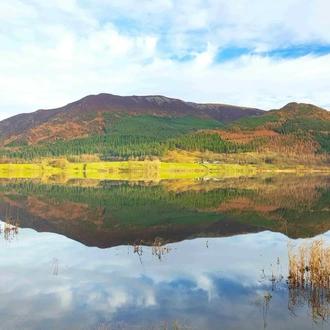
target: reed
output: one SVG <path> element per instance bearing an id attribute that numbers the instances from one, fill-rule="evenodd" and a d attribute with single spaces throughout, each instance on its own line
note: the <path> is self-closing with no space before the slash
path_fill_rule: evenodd
<path id="1" fill-rule="evenodd" d="M 330 315 L 330 247 L 325 245 L 324 239 L 317 239 L 309 243 L 305 240 L 299 247 L 297 251 L 291 243 L 288 244 L 289 278 L 288 276 L 289 296 L 289 302 L 288 307 L 291 313 L 295 315 L 295 308 L 303 305 L 307 302 L 311 310 L 310 316 L 316 323 L 329 321 Z"/>
<path id="2" fill-rule="evenodd" d="M 160 260 L 162 260 L 163 259 L 165 254 L 168 254 L 171 250 L 171 248 L 167 246 L 163 246 L 163 242 L 164 243 L 162 239 L 157 237 L 154 241 L 152 245 L 152 255 L 154 255 Z"/>
<path id="3" fill-rule="evenodd" d="M 161 238 L 160 237 L 156 237 L 154 241 L 152 242 L 151 247 L 152 255 L 157 257 L 160 262 L 165 256 L 165 254 L 169 254 L 172 249 L 168 246 L 164 246 L 165 241 Z M 133 252 L 137 254 L 140 258 L 143 254 L 143 246 L 148 245 L 147 243 L 142 240 L 141 240 L 140 244 L 133 244 Z"/>
<path id="4" fill-rule="evenodd" d="M 3 234 L 5 240 L 10 241 L 18 234 L 18 225 L 16 224 L 12 225 L 8 220 L 1 226 L 0 227 L 0 235 Z"/>

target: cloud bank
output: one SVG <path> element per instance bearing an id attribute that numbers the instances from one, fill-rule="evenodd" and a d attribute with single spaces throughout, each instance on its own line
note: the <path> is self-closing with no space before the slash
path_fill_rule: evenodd
<path id="1" fill-rule="evenodd" d="M 330 10 L 330 3 L 325 0 L 312 1 L 304 0 L 252 1 L 242 0 L 228 1 L 194 0 L 171 1 L 127 0 L 117 1 L 95 0 L 56 0 L 52 1 L 32 0 L 0 1 L 0 119 L 19 113 L 61 106 L 87 95 L 103 92 L 124 95 L 160 94 L 196 102 L 214 102 L 257 107 L 264 109 L 278 108 L 292 101 L 310 103 L 330 109 L 330 21 L 326 15 Z"/>

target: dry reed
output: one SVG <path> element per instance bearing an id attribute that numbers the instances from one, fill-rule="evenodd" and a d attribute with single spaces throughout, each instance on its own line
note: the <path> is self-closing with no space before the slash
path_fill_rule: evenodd
<path id="1" fill-rule="evenodd" d="M 152 255 L 157 257 L 160 261 L 164 258 L 165 254 L 167 254 L 172 250 L 171 247 L 163 246 L 164 242 L 165 241 L 161 238 L 157 237 L 151 245 L 152 251 Z M 133 252 L 137 254 L 141 257 L 143 253 L 143 245 L 141 245 L 133 244 Z M 142 240 L 141 239 L 141 243 L 145 244 L 146 243 Z"/>
<path id="2" fill-rule="evenodd" d="M 17 223 L 13 224 L 11 224 L 9 219 L 7 219 L 6 222 L 3 223 L 3 225 L 0 225 L 0 235 L 3 234 L 5 240 L 10 241 L 18 234 L 18 225 Z"/>
<path id="3" fill-rule="evenodd" d="M 307 241 L 301 244 L 296 253 L 294 247 L 290 242 L 288 245 L 289 276 L 288 278 L 289 294 L 289 303 L 288 307 L 292 314 L 295 314 L 295 308 L 298 306 L 302 306 L 307 302 L 309 307 L 311 308 L 311 317 L 316 322 L 323 322 L 328 321 L 330 314 L 330 247 L 325 246 L 323 239 L 315 239 L 309 245 Z"/>

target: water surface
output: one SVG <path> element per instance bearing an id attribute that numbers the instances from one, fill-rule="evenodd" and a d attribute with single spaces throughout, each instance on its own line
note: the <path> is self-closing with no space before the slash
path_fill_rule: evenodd
<path id="1" fill-rule="evenodd" d="M 330 328 L 328 322 L 329 306 L 326 294 L 312 298 L 303 290 L 294 290 L 287 282 L 289 267 L 287 242 L 291 241 L 297 248 L 308 237 L 324 237 L 326 246 L 330 241 L 329 178 L 324 176 L 296 177 L 281 177 L 153 182 L 125 182 L 71 181 L 64 184 L 23 180 L 2 180 L 0 210 L 2 219 L 13 224 L 19 224 L 17 228 L 1 222 L 0 254 L 1 269 L 0 294 L 1 329 L 150 329 L 172 328 L 174 320 L 183 329 L 299 329 Z"/>

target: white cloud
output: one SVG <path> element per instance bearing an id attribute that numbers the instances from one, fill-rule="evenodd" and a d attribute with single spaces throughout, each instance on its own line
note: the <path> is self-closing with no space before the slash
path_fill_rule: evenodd
<path id="1" fill-rule="evenodd" d="M 269 109 L 280 107 L 289 101 L 308 102 L 329 108 L 330 66 L 329 55 L 285 59 L 246 55 L 221 63 L 215 63 L 215 57 L 218 51 L 227 47 L 246 47 L 260 52 L 299 44 L 330 44 L 330 21 L 327 16 L 330 6 L 329 1 L 283 0 L 272 2 L 239 0 L 233 1 L 217 1 L 185 0 L 178 2 L 168 0 L 156 1 L 143 0 L 107 1 L 103 0 L 87 1 L 65 1 L 17 0 L 9 2 L 0 0 L 0 118 L 20 112 L 61 106 L 89 94 L 105 92 L 124 95 L 137 94 L 162 94 L 191 101 L 228 103 Z M 193 59 L 185 62 L 176 59 L 188 56 Z"/>

